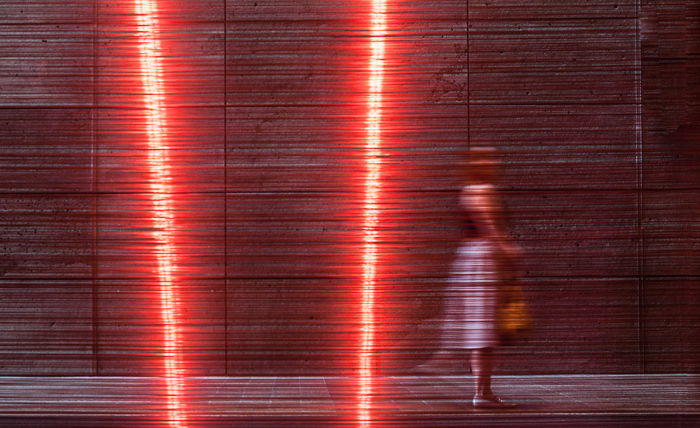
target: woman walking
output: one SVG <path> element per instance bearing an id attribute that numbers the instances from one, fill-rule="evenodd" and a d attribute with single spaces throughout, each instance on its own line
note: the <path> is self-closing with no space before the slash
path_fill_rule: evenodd
<path id="1" fill-rule="evenodd" d="M 461 189 L 460 204 L 465 214 L 464 235 L 453 263 L 444 305 L 441 344 L 442 349 L 430 361 L 418 368 L 430 370 L 435 367 L 435 362 L 444 368 L 444 363 L 457 358 L 468 357 L 475 383 L 475 391 L 472 401 L 475 408 L 503 409 L 515 406 L 503 401 L 495 395 L 491 387 L 491 379 L 494 360 L 494 349 L 501 341 L 497 320 L 497 313 L 501 298 L 499 287 L 503 282 L 517 277 L 516 266 L 518 250 L 507 235 L 502 207 L 497 197 L 494 183 L 497 179 L 498 167 L 495 150 L 484 148 L 470 151 L 465 171 L 465 183 Z"/>

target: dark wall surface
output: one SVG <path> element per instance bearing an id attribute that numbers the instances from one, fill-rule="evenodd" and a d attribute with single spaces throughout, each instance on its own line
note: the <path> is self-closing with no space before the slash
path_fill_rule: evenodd
<path id="1" fill-rule="evenodd" d="M 382 161 L 375 316 L 377 321 L 376 364 L 382 372 L 395 373 L 420 362 L 435 349 L 439 314 L 449 267 L 461 234 L 458 199 L 464 151 L 473 146 L 497 147 L 503 175 L 499 185 L 514 239 L 522 247 L 524 279 L 535 327 L 526 340 L 501 350 L 500 374 L 697 372 L 700 347 L 700 227 L 700 170 L 698 161 L 700 84 L 700 8 L 690 1 L 516 1 L 388 1 L 383 108 Z M 160 1 L 159 21 L 174 213 L 182 350 L 188 375 L 349 374 L 357 367 L 362 264 L 365 134 L 367 110 L 370 2 L 316 0 Z M 132 1 L 5 1 L 0 27 L 0 375 L 156 374 L 162 365 L 162 329 L 155 264 L 144 99 L 139 76 L 139 30 Z"/>

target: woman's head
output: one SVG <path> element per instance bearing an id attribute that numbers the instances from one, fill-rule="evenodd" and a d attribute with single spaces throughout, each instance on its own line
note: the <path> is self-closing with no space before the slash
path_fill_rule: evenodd
<path id="1" fill-rule="evenodd" d="M 480 147 L 471 149 L 467 153 L 467 160 L 464 173 L 465 180 L 470 183 L 493 183 L 498 178 L 498 170 L 499 164 L 497 156 L 497 151 L 491 147 Z"/>

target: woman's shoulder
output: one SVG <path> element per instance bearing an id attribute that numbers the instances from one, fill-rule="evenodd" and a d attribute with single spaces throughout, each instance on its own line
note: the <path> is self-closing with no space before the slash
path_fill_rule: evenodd
<path id="1" fill-rule="evenodd" d="M 460 205 L 465 209 L 471 210 L 486 207 L 491 205 L 493 190 L 493 185 L 489 184 L 468 184 L 463 187 L 460 196 Z"/>
<path id="2" fill-rule="evenodd" d="M 461 191 L 462 197 L 480 197 L 484 195 L 489 194 L 493 192 L 493 185 L 489 184 L 467 184 L 462 187 Z"/>
<path id="3" fill-rule="evenodd" d="M 471 183 L 463 185 L 462 190 L 473 191 L 477 192 L 484 191 L 489 191 L 493 189 L 493 184 L 487 183 Z"/>

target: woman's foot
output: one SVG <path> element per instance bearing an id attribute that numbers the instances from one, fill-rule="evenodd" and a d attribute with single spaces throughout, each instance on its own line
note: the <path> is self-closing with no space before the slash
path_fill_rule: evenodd
<path id="1" fill-rule="evenodd" d="M 490 394 L 488 395 L 475 395 L 472 402 L 475 409 L 511 409 L 517 407 L 517 405 L 513 403 L 504 402 L 499 398 L 494 395 Z"/>

